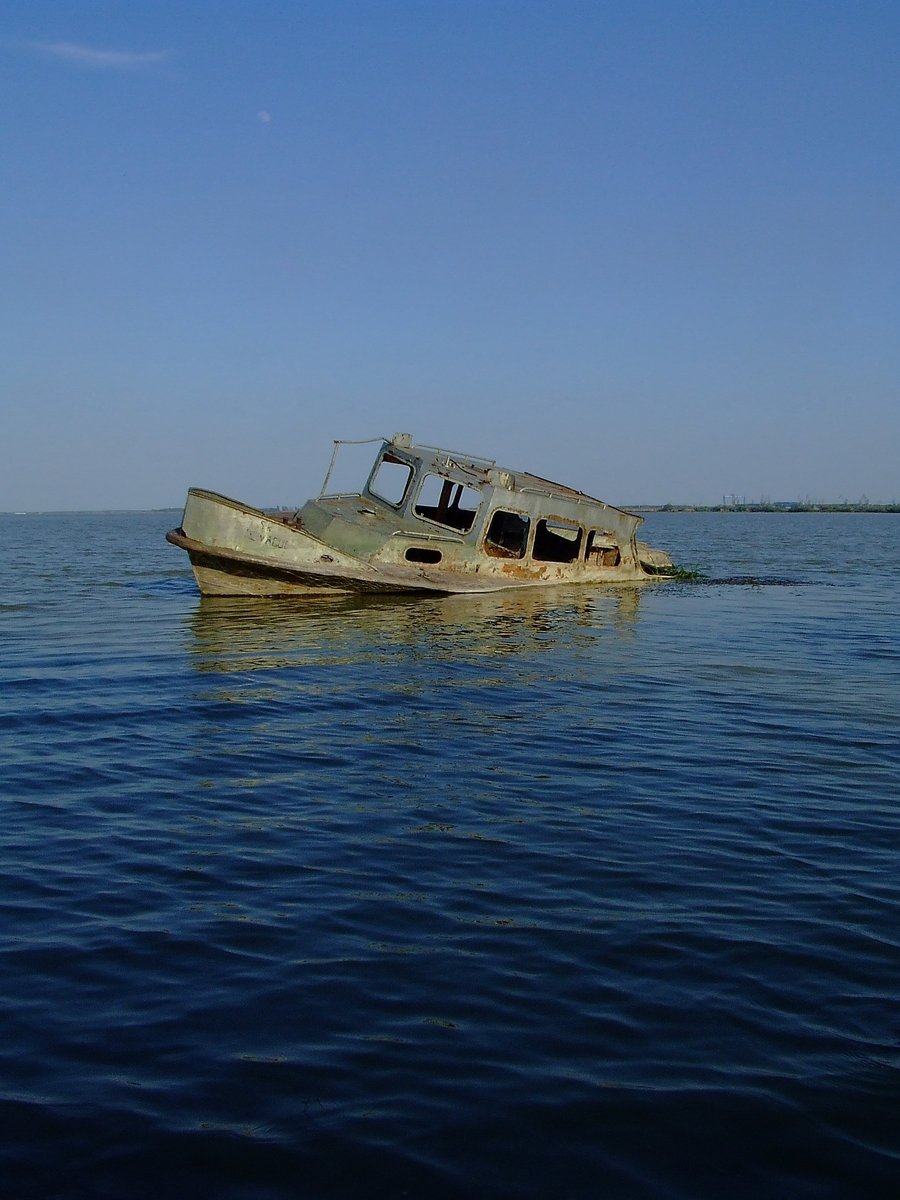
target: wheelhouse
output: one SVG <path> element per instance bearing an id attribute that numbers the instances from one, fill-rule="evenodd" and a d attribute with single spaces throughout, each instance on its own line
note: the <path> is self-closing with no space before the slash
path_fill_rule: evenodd
<path id="1" fill-rule="evenodd" d="M 499 567 L 503 561 L 546 574 L 551 567 L 567 567 L 578 572 L 621 568 L 623 563 L 634 562 L 633 541 L 640 518 L 612 507 L 585 494 L 526 473 L 499 469 L 489 460 L 427 446 L 415 446 L 406 435 L 396 435 L 380 447 L 359 497 L 398 524 L 394 536 L 404 539 L 403 561 L 433 567 L 446 562 L 452 544 L 468 547 L 470 558 L 453 554 L 454 565 L 476 569 L 472 554 Z M 375 516 L 375 509 L 362 508 L 359 514 Z"/>

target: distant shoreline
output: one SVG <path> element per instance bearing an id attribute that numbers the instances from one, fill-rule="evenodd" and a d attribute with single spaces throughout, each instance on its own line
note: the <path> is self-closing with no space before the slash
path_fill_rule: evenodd
<path id="1" fill-rule="evenodd" d="M 900 503 L 884 504 L 861 504 L 786 502 L 782 503 L 751 503 L 735 505 L 665 504 L 661 505 L 627 504 L 614 506 L 627 512 L 640 513 L 771 513 L 900 513 Z M 139 509 L 19 510 L 1 510 L 0 516 L 97 515 L 157 514 L 178 513 L 182 511 L 181 506 L 168 508 Z M 272 512 L 291 512 L 296 510 L 296 505 L 282 506 L 267 506 L 263 511 Z"/>
<path id="2" fill-rule="evenodd" d="M 744 513 L 900 513 L 900 504 L 869 504 L 813 503 L 799 502 L 795 503 L 751 503 L 736 505 L 679 505 L 675 504 L 655 505 L 639 505 L 623 506 L 626 510 L 641 513 L 653 512 Z"/>

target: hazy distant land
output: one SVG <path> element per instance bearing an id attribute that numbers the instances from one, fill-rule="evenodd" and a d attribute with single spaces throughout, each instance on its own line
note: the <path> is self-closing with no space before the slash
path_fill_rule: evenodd
<path id="1" fill-rule="evenodd" d="M 776 512 L 796 513 L 801 512 L 900 513 L 900 503 L 883 504 L 863 502 L 853 503 L 841 502 L 786 501 L 780 502 L 757 501 L 749 502 L 722 503 L 714 505 L 682 504 L 647 505 L 643 504 L 622 506 L 631 511 L 650 512 Z"/>

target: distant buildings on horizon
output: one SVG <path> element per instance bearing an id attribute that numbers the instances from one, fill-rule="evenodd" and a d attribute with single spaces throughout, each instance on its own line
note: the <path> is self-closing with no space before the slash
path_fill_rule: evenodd
<path id="1" fill-rule="evenodd" d="M 750 501 L 736 495 L 724 496 L 721 503 L 712 505 L 670 503 L 654 505 L 622 505 L 626 510 L 642 512 L 841 512 L 900 513 L 900 502 L 882 503 L 871 503 L 864 498 L 858 502 L 838 501 L 790 500 L 771 501 L 765 498 L 757 501 Z"/>

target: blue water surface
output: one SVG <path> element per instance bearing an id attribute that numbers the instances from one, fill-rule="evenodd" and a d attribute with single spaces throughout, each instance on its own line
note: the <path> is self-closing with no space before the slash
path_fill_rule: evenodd
<path id="1" fill-rule="evenodd" d="M 201 600 L 184 556 L 162 540 L 178 513 L 0 515 L 0 1129 L 0 1194 L 13 1200 L 378 1198 L 664 1200 L 893 1198 L 900 1194 L 900 516 L 857 514 L 651 514 L 646 536 L 707 575 L 703 582 L 423 599 Z"/>

